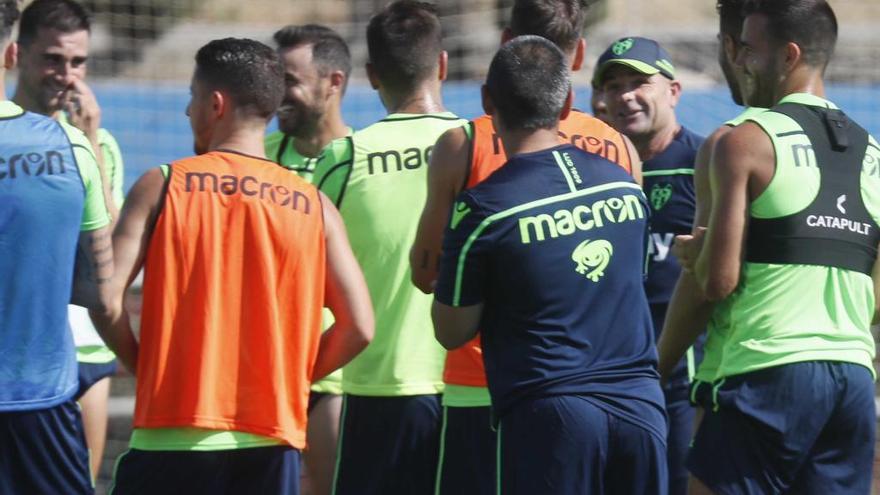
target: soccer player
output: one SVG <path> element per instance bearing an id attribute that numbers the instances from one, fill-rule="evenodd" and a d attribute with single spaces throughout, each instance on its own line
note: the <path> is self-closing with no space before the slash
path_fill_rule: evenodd
<path id="1" fill-rule="evenodd" d="M 72 0 L 36 0 L 23 10 L 18 35 L 19 52 L 18 81 L 13 101 L 28 111 L 47 115 L 75 126 L 87 136 L 98 156 L 102 174 L 102 181 L 109 186 L 110 196 L 105 198 L 114 219 L 123 201 L 123 163 L 119 146 L 111 134 L 100 126 L 101 110 L 93 93 L 85 82 L 90 43 L 90 16 L 83 6 Z M 69 309 L 70 324 L 77 350 L 78 372 L 80 387 L 75 396 L 81 407 L 93 478 L 97 477 L 103 456 L 107 425 L 107 405 L 110 388 L 110 377 L 116 372 L 117 364 L 114 356 L 97 334 L 84 308 L 71 305 Z"/>
<path id="2" fill-rule="evenodd" d="M 823 0 L 775 0 L 747 3 L 738 60 L 743 70 L 741 93 L 747 106 L 771 108 L 729 131 L 717 142 L 709 169 L 712 204 L 707 230 L 677 239 L 681 262 L 694 273 L 707 298 L 716 302 L 708 332 L 718 335 L 723 348 L 717 368 L 716 407 L 706 411 L 687 459 L 696 493 L 754 494 L 799 493 L 869 494 L 876 424 L 873 377 L 874 342 L 869 327 L 878 314 L 880 218 L 878 163 L 880 152 L 877 142 L 824 96 L 823 75 L 837 39 L 837 22 L 831 7 Z"/>
<path id="3" fill-rule="evenodd" d="M 4 56 L 0 74 L 0 274 L 0 412 L 0 493 L 48 493 L 85 494 L 93 492 L 81 417 L 73 398 L 78 388 L 76 354 L 67 320 L 68 302 L 103 311 L 109 302 L 108 287 L 113 268 L 109 223 L 98 166 L 88 138 L 74 127 L 31 112 L 6 99 L 4 80 L 7 71 L 16 66 L 18 45 L 9 38 L 19 14 L 16 0 L 0 0 L 0 50 Z"/>
<path id="4" fill-rule="evenodd" d="M 536 36 L 521 36 L 503 45 L 492 61 L 483 91 L 483 104 L 500 137 L 509 161 L 484 182 L 458 195 L 454 215 L 446 231 L 433 311 L 436 337 L 449 350 L 468 343 L 480 329 L 494 416 L 498 421 L 498 494 L 666 493 L 665 422 L 648 306 L 641 281 L 647 248 L 647 203 L 639 185 L 617 164 L 572 145 L 558 143 L 558 121 L 570 111 L 572 97 L 567 58 L 552 42 Z"/>
<path id="5" fill-rule="evenodd" d="M 466 492 L 494 493 L 495 478 L 492 465 L 483 462 L 494 455 L 495 433 L 490 427 L 490 401 L 479 342 L 478 337 L 466 346 L 448 353 L 444 370 L 445 389 L 443 394 L 444 418 L 441 459 L 438 468 L 437 492 L 455 494 Z M 428 172 L 428 193 L 410 256 L 410 264 L 413 283 L 425 293 L 431 293 L 436 276 L 443 229 L 448 223 L 454 199 L 462 189 L 472 187 L 487 177 L 506 161 L 504 150 L 493 128 L 491 116 L 483 115 L 464 126 L 451 129 L 440 138 L 433 151 Z M 533 34 L 549 39 L 563 50 L 573 71 L 581 68 L 586 43 L 581 35 L 587 10 L 579 0 L 518 0 L 513 7 L 509 25 L 502 34 L 502 43 L 520 35 Z M 632 145 L 623 135 L 589 115 L 573 110 L 560 124 L 560 142 L 568 142 L 616 162 L 639 177 L 640 163 Z"/>
<path id="6" fill-rule="evenodd" d="M 266 154 L 271 159 L 295 172 L 306 180 L 311 180 L 320 151 L 331 141 L 351 134 L 352 130 L 345 123 L 341 113 L 341 104 L 351 71 L 351 58 L 347 44 L 336 32 L 324 26 L 310 24 L 299 26 L 286 26 L 275 33 L 273 37 L 280 57 L 285 66 L 285 94 L 278 112 L 279 130 L 266 136 Z"/>
<path id="7" fill-rule="evenodd" d="M 714 306 L 704 296 L 692 273 L 682 270 L 670 300 L 663 328 L 658 341 L 658 368 L 663 378 L 673 373 L 676 365 L 691 343 L 706 330 Z M 743 105 L 741 90 L 742 69 L 735 61 L 741 45 L 740 38 L 743 21 L 742 9 L 746 0 L 721 0 L 716 4 L 720 22 L 718 60 L 734 102 L 739 105 Z M 714 148 L 719 139 L 730 130 L 765 109 L 747 107 L 740 115 L 726 122 L 706 138 L 697 153 L 694 169 L 694 180 L 696 195 L 694 232 L 707 226 L 711 205 L 709 178 L 709 165 Z M 694 375 L 690 395 L 692 404 L 704 409 L 713 407 L 712 392 L 721 349 L 717 333 L 708 335 L 703 347 L 703 357 Z"/>
<path id="8" fill-rule="evenodd" d="M 336 203 L 348 229 L 354 252 L 364 272 L 376 312 L 376 337 L 366 350 L 343 369 L 344 404 L 335 490 L 336 495 L 432 493 L 439 448 L 444 349 L 433 338 L 430 317 L 430 297 L 419 292 L 409 281 L 408 251 L 416 230 L 420 205 L 424 204 L 428 161 L 437 138 L 449 128 L 462 126 L 465 122 L 443 108 L 440 87 L 446 75 L 447 54 L 442 48 L 441 26 L 432 5 L 406 0 L 392 3 L 372 18 L 367 28 L 368 76 L 389 114 L 384 119 L 328 146 L 317 166 L 314 182 Z"/>
<path id="9" fill-rule="evenodd" d="M 643 162 L 644 187 L 651 207 L 651 246 L 645 290 L 650 304 L 655 336 L 662 328 L 669 300 L 680 272 L 680 264 L 670 250 L 675 235 L 690 233 L 694 222 L 695 192 L 693 179 L 695 156 L 704 139 L 678 123 L 675 111 L 681 92 L 669 54 L 655 41 L 638 37 L 625 37 L 611 44 L 597 61 L 593 83 L 602 88 L 611 124 L 632 140 Z M 684 462 L 692 435 L 695 412 L 689 401 L 690 380 L 701 346 L 699 341 L 695 351 L 689 351 L 687 358 L 680 360 L 664 385 L 664 392 L 669 423 L 668 439 L 669 493 L 675 495 L 683 495 L 687 492 L 688 475 Z"/>
<path id="10" fill-rule="evenodd" d="M 210 42 L 197 52 L 188 111 L 197 155 L 147 171 L 132 188 L 112 240 L 119 251 L 109 313 L 95 318 L 100 332 L 126 366 L 137 371 L 135 414 L 130 450 L 118 459 L 113 493 L 299 493 L 299 452 L 305 445 L 307 404 L 310 384 L 347 362 L 366 345 L 372 332 L 372 311 L 362 276 L 348 245 L 342 223 L 332 203 L 304 180 L 265 158 L 263 135 L 283 96 L 283 68 L 274 50 L 256 41 L 229 38 Z M 145 269 L 140 343 L 135 342 L 121 295 L 143 265 Z M 321 312 L 326 303 L 336 316 L 335 324 L 321 336 Z"/>
<path id="11" fill-rule="evenodd" d="M 324 26 L 311 24 L 299 26 L 287 26 L 274 33 L 277 50 L 285 68 L 285 94 L 278 112 L 279 130 L 266 136 L 266 155 L 275 162 L 290 169 L 306 180 L 311 181 L 320 151 L 331 141 L 351 134 L 352 129 L 345 125 L 341 112 L 341 104 L 351 71 L 350 53 L 347 44 L 336 32 Z M 309 404 L 308 447 L 303 454 L 306 469 L 303 488 L 305 494 L 331 494 L 342 402 L 341 370 L 337 370 L 312 385 Z M 324 311 L 325 324 L 332 322 L 332 315 Z"/>

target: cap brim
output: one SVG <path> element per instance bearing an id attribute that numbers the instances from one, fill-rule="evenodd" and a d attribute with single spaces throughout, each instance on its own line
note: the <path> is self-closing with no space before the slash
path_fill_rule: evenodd
<path id="1" fill-rule="evenodd" d="M 632 59 L 611 59 L 603 63 L 600 67 L 596 69 L 592 83 L 597 86 L 602 82 L 602 77 L 609 67 L 616 64 L 627 66 L 640 73 L 647 75 L 652 75 L 660 73 L 661 70 L 651 65 L 641 61 Z"/>

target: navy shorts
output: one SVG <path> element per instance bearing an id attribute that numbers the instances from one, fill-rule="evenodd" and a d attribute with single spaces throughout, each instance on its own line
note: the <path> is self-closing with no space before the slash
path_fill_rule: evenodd
<path id="1" fill-rule="evenodd" d="M 299 495 L 300 451 L 290 446 L 270 446 L 220 451 L 151 451 L 132 449 L 121 455 L 117 460 L 114 477 L 109 493 L 113 495 L 140 494 L 144 495 L 227 494 L 262 494 Z"/>
<path id="2" fill-rule="evenodd" d="M 876 426 L 873 377 L 865 366 L 838 362 L 815 361 L 783 365 L 727 378 L 717 389 L 715 409 L 707 409 L 688 456 L 688 467 L 694 476 L 718 494 L 868 494 L 870 490 Z"/>
<path id="3" fill-rule="evenodd" d="M 443 422 L 441 438 L 440 457 L 438 465 L 435 495 L 447 494 L 452 495 L 495 495 L 495 454 L 497 442 L 496 434 L 491 425 L 491 407 L 454 407 L 444 406 L 443 411 Z"/>
<path id="4" fill-rule="evenodd" d="M 691 404 L 689 398 L 689 387 L 685 385 L 668 385 L 663 387 L 664 396 L 666 401 L 666 410 L 668 419 L 667 440 L 667 458 L 669 482 L 669 495 L 686 495 L 689 475 L 685 463 L 691 440 L 694 433 L 695 409 Z"/>
<path id="5" fill-rule="evenodd" d="M 433 493 L 438 460 L 441 420 L 440 395 L 424 395 L 393 397 L 370 397 L 344 394 L 336 473 L 334 477 L 335 495 L 397 495 L 428 494 Z"/>
<path id="6" fill-rule="evenodd" d="M 551 494 L 556 495 L 609 494 L 632 495 L 666 495 L 668 487 L 666 456 L 666 445 L 661 435 L 645 426 L 624 420 L 593 402 L 594 399 L 584 396 L 565 395 L 525 400 L 514 406 L 501 420 L 498 435 L 498 451 L 499 493 L 506 495 L 522 495 Z M 655 418 L 645 418 L 654 423 Z"/>
<path id="7" fill-rule="evenodd" d="M 0 412 L 0 494 L 92 494 L 93 490 L 89 469 L 89 459 L 86 447 L 79 408 L 75 402 L 71 400 L 51 408 L 32 411 L 10 412 Z"/>
<path id="8" fill-rule="evenodd" d="M 76 401 L 81 397 L 96 383 L 102 379 L 111 376 L 115 374 L 118 368 L 116 358 L 111 361 L 106 363 L 88 363 L 78 362 L 78 371 L 79 387 L 74 397 Z"/>

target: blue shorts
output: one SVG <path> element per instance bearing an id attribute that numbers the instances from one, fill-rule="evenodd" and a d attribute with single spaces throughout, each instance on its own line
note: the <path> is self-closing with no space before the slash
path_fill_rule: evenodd
<path id="1" fill-rule="evenodd" d="M 104 378 L 114 375 L 118 367 L 116 358 L 111 361 L 106 363 L 90 363 L 78 362 L 78 371 L 79 387 L 74 397 L 75 401 L 80 398 L 95 384 Z"/>
<path id="2" fill-rule="evenodd" d="M 666 410 L 668 419 L 667 440 L 667 458 L 669 482 L 669 495 L 686 495 L 689 476 L 685 463 L 691 440 L 693 436 L 696 409 L 691 405 L 689 398 L 689 387 L 685 385 L 669 385 L 663 387 L 664 396 L 666 401 Z"/>
<path id="3" fill-rule="evenodd" d="M 435 495 L 447 494 L 452 495 L 468 494 L 473 495 L 495 495 L 495 453 L 497 441 L 496 434 L 491 425 L 491 407 L 454 407 L 444 406 L 443 411 L 443 423 Z"/>
<path id="4" fill-rule="evenodd" d="M 230 450 L 210 451 L 151 451 L 132 449 L 124 453 L 117 459 L 113 481 L 109 493 L 113 495 L 141 494 L 146 495 L 200 494 L 211 495 L 220 493 L 235 494 L 242 493 L 292 495 L 299 495 L 300 451 L 290 446 L 271 446 Z"/>
<path id="5" fill-rule="evenodd" d="M 501 418 L 498 435 L 498 451 L 499 493 L 506 495 L 524 495 L 547 494 L 559 495 L 604 494 L 637 495 L 666 495 L 668 486 L 665 442 L 657 433 L 643 426 L 622 419 L 595 403 L 593 398 L 585 396 L 564 395 L 525 400 L 516 405 Z"/>
<path id="6" fill-rule="evenodd" d="M 428 494 L 433 493 L 438 460 L 441 420 L 440 395 L 424 395 L 393 397 L 370 397 L 344 394 L 336 473 L 334 477 L 335 495 L 395 495 Z"/>
<path id="7" fill-rule="evenodd" d="M 88 457 L 79 408 L 75 401 L 71 400 L 51 408 L 32 411 L 0 412 L 0 494 L 93 494 Z"/>
<path id="8" fill-rule="evenodd" d="M 783 365 L 727 378 L 716 390 L 716 409 L 707 409 L 689 454 L 687 464 L 692 474 L 716 493 L 724 495 L 793 493 L 800 494 L 868 494 L 870 490 L 876 426 L 873 379 L 869 369 L 859 365 L 839 362 L 815 361 Z"/>

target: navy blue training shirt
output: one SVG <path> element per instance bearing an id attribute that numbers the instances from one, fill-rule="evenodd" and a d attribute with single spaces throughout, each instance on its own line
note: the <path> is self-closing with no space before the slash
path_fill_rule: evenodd
<path id="1" fill-rule="evenodd" d="M 616 413 L 626 415 L 628 410 L 648 408 L 659 412 L 658 424 L 647 425 L 665 437 L 662 393 L 659 388 L 651 319 L 642 283 L 647 250 L 649 209 L 641 189 L 620 166 L 568 144 L 539 152 L 516 155 L 481 184 L 458 195 L 444 238 L 442 261 L 435 296 L 440 303 L 453 306 L 485 305 L 480 324 L 488 384 L 496 417 L 501 417 L 522 399 L 552 395 L 575 394 L 591 397 Z"/>
<path id="2" fill-rule="evenodd" d="M 671 250 L 675 235 L 690 234 L 694 220 L 696 204 L 696 195 L 693 177 L 696 154 L 704 138 L 682 127 L 668 147 L 660 154 L 643 163 L 644 190 L 649 202 L 652 213 L 650 222 L 651 234 L 651 249 L 649 255 L 648 275 L 645 288 L 650 303 L 668 303 L 681 271 L 680 265 Z"/>

